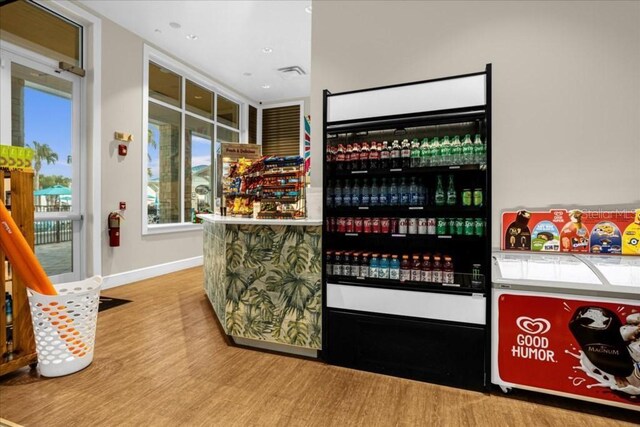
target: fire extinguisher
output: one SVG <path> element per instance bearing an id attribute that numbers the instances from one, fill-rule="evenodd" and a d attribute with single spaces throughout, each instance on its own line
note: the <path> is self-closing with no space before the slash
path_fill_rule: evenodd
<path id="1" fill-rule="evenodd" d="M 108 221 L 109 241 L 111 247 L 120 247 L 120 222 L 123 218 L 120 212 L 111 212 L 108 217 Z"/>

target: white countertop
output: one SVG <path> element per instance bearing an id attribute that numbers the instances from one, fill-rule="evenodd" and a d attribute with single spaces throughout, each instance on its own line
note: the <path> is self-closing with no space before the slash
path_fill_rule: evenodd
<path id="1" fill-rule="evenodd" d="M 203 219 L 201 220 L 214 223 L 229 224 L 269 225 L 287 225 L 310 226 L 318 226 L 322 225 L 322 218 L 308 218 L 295 220 L 291 219 L 284 219 L 280 220 L 276 219 L 265 219 L 243 218 L 228 216 L 223 216 L 216 214 L 198 214 L 197 217 Z"/>

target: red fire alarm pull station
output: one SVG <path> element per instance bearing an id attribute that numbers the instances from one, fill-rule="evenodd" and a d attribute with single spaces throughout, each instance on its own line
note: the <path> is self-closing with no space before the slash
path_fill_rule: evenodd
<path id="1" fill-rule="evenodd" d="M 127 146 L 123 144 L 119 144 L 118 147 L 118 154 L 121 156 L 126 156 L 128 151 Z"/>
<path id="2" fill-rule="evenodd" d="M 119 208 L 121 211 L 126 210 L 126 202 L 121 202 L 123 201 L 119 202 Z"/>

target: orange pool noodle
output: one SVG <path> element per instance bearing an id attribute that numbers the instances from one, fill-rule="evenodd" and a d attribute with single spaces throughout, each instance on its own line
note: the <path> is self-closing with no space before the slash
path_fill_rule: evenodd
<path id="1" fill-rule="evenodd" d="M 31 248 L 13 220 L 9 212 L 2 201 L 0 201 L 0 240 L 7 256 L 11 262 L 14 268 L 24 279 L 28 287 L 34 291 L 46 295 L 58 295 L 51 282 L 35 256 Z"/>

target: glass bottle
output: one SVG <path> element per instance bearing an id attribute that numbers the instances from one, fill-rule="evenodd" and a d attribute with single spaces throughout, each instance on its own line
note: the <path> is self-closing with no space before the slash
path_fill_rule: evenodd
<path id="1" fill-rule="evenodd" d="M 448 185 L 446 199 L 446 203 L 448 206 L 452 206 L 456 205 L 457 200 L 457 196 L 454 183 L 454 179 L 453 175 L 449 175 Z"/>
<path id="2" fill-rule="evenodd" d="M 403 139 L 401 145 L 401 166 L 399 167 L 406 168 L 410 168 L 411 166 L 411 146 L 408 139 Z"/>
<path id="3" fill-rule="evenodd" d="M 402 255 L 402 260 L 400 264 L 400 281 L 403 282 L 410 280 L 411 276 L 411 267 L 408 255 Z"/>
<path id="4" fill-rule="evenodd" d="M 420 167 L 429 167 L 430 165 L 430 146 L 428 142 L 428 138 L 423 138 L 420 148 Z"/>
<path id="5" fill-rule="evenodd" d="M 441 155 L 440 164 L 442 166 L 447 166 L 452 164 L 451 149 L 451 144 L 448 136 L 444 136 L 442 142 L 440 146 L 440 157 Z"/>
<path id="6" fill-rule="evenodd" d="M 379 254 L 375 253 L 373 253 L 371 257 L 369 268 L 369 277 L 372 278 L 377 279 L 379 276 L 379 263 L 378 258 Z"/>
<path id="7" fill-rule="evenodd" d="M 430 254 L 424 254 L 422 258 L 421 273 L 421 279 L 419 279 L 423 282 L 432 282 L 432 274 L 431 267 Z"/>
<path id="8" fill-rule="evenodd" d="M 416 254 L 412 256 L 412 262 L 410 275 L 411 281 L 417 282 L 420 281 L 421 275 L 421 264 L 419 255 Z"/>
<path id="9" fill-rule="evenodd" d="M 458 165 L 462 164 L 462 146 L 458 135 L 455 135 L 451 144 L 451 154 L 452 164 L 454 165 Z"/>
<path id="10" fill-rule="evenodd" d="M 452 258 L 449 256 L 445 255 L 444 257 L 443 272 L 443 283 L 452 284 L 454 283 L 454 271 L 453 267 Z"/>
<path id="11" fill-rule="evenodd" d="M 390 161 L 390 148 L 387 141 L 383 141 L 382 143 L 382 147 L 380 151 L 380 168 L 383 169 L 387 169 L 391 166 L 389 165 Z"/>
<path id="12" fill-rule="evenodd" d="M 417 168 L 421 166 L 421 156 L 420 143 L 418 139 L 414 138 L 411 143 L 411 152 L 410 150 L 411 166 L 413 168 Z"/>
<path id="13" fill-rule="evenodd" d="M 351 190 L 351 206 L 358 207 L 356 206 L 361 206 L 361 191 L 359 183 L 359 180 L 356 179 L 353 186 Z"/>
<path id="14" fill-rule="evenodd" d="M 360 162 L 359 169 L 362 170 L 367 170 L 369 167 L 369 155 L 370 151 L 369 144 L 368 142 L 364 142 L 361 144 L 360 155 Z"/>
<path id="15" fill-rule="evenodd" d="M 486 147 L 482 142 L 480 134 L 476 134 L 475 139 L 473 144 L 474 152 L 474 163 L 481 165 L 486 163 Z"/>
<path id="16" fill-rule="evenodd" d="M 334 205 L 335 207 L 339 207 L 343 206 L 343 204 L 342 189 L 340 180 L 336 180 L 336 184 L 334 188 Z"/>
<path id="17" fill-rule="evenodd" d="M 372 182 L 370 192 L 370 206 L 380 206 L 379 188 L 376 181 L 376 178 L 372 178 Z"/>
<path id="18" fill-rule="evenodd" d="M 382 178 L 382 180 L 381 184 L 379 188 L 379 202 L 380 206 L 388 206 L 389 204 L 389 199 L 388 188 L 386 182 L 386 178 Z"/>
<path id="19" fill-rule="evenodd" d="M 390 277 L 390 271 L 389 265 L 388 254 L 382 254 L 381 259 L 379 265 L 379 271 L 378 278 L 383 279 L 389 279 Z"/>
<path id="20" fill-rule="evenodd" d="M 400 201 L 399 190 L 396 184 L 396 179 L 392 177 L 391 182 L 391 183 L 389 187 L 389 205 L 392 206 L 398 206 Z"/>
<path id="21" fill-rule="evenodd" d="M 443 187 L 442 175 L 438 175 L 437 179 L 437 183 L 435 195 L 435 205 L 438 206 L 444 206 L 446 200 L 445 193 Z"/>
<path id="22" fill-rule="evenodd" d="M 436 137 L 434 137 L 431 142 L 429 150 L 430 152 L 430 166 L 437 166 L 441 165 L 440 146 L 439 139 Z"/>
<path id="23" fill-rule="evenodd" d="M 391 165 L 390 167 L 395 169 L 403 167 L 401 165 L 401 148 L 400 144 L 398 140 L 394 140 L 391 148 L 390 155 Z"/>
<path id="24" fill-rule="evenodd" d="M 409 205 L 412 206 L 420 206 L 419 199 L 419 195 L 418 186 L 416 182 L 416 177 L 412 177 L 411 182 L 409 188 Z"/>
<path id="25" fill-rule="evenodd" d="M 432 271 L 432 282 L 437 283 L 443 283 L 443 275 L 441 257 L 438 253 L 433 256 Z"/>
<path id="26" fill-rule="evenodd" d="M 345 180 L 342 190 L 342 201 L 343 199 L 342 205 L 347 207 L 351 206 L 351 188 L 350 188 L 348 180 Z"/>
<path id="27" fill-rule="evenodd" d="M 400 189 L 400 205 L 403 206 L 408 206 L 410 200 L 409 189 L 406 184 L 405 179 L 406 178 L 402 177 L 400 186 L 399 191 Z"/>
<path id="28" fill-rule="evenodd" d="M 400 278 L 400 262 L 398 258 L 398 255 L 392 255 L 389 268 L 389 278 L 392 280 L 399 280 Z"/>
<path id="29" fill-rule="evenodd" d="M 474 164 L 474 149 L 471 140 L 470 134 L 466 134 L 463 140 L 462 147 L 462 164 Z"/>
<path id="30" fill-rule="evenodd" d="M 363 206 L 369 206 L 370 204 L 370 189 L 368 185 L 368 180 L 364 178 L 363 183 L 363 184 L 361 188 L 360 205 Z"/>

